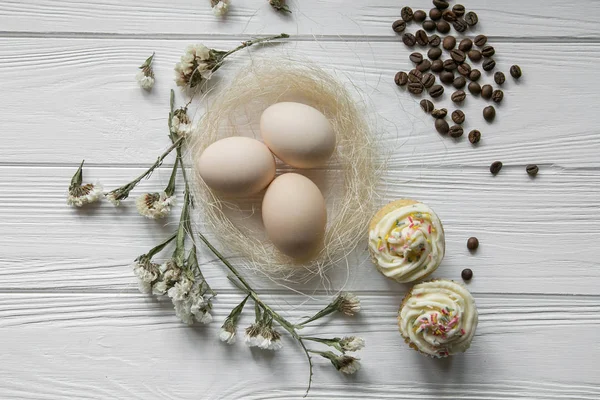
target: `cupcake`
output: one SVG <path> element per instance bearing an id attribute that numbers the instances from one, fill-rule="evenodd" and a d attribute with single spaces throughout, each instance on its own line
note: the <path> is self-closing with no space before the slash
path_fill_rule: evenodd
<path id="1" fill-rule="evenodd" d="M 450 280 L 434 280 L 415 285 L 404 298 L 399 310 L 398 319 L 399 329 L 406 342 L 412 348 L 426 355 L 437 358 L 441 358 L 465 351 L 469 348 L 478 323 L 478 315 L 474 299 L 468 290 L 462 285 Z"/>
<path id="2" fill-rule="evenodd" d="M 424 204 L 410 199 L 401 199 L 388 204 L 378 211 L 371 221 L 369 227 L 369 250 L 373 261 L 382 274 L 399 282 L 412 282 L 427 277 L 437 269 L 443 259 L 445 251 L 445 239 L 442 224 L 433 210 Z"/>

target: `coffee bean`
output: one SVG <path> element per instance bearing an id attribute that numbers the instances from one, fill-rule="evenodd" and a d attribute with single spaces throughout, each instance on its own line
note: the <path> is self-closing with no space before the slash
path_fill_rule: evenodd
<path id="1" fill-rule="evenodd" d="M 468 138 L 471 144 L 476 144 L 480 141 L 481 137 L 481 135 L 480 131 L 476 130 L 472 130 L 468 135 Z"/>
<path id="2" fill-rule="evenodd" d="M 437 47 L 439 46 L 441 42 L 441 38 L 436 34 L 433 34 L 433 35 L 429 37 L 429 45 L 433 47 Z"/>
<path id="3" fill-rule="evenodd" d="M 445 50 L 453 50 L 456 44 L 456 38 L 450 35 L 448 36 L 446 36 L 443 40 L 442 45 Z"/>
<path id="4" fill-rule="evenodd" d="M 461 272 L 461 276 L 463 280 L 468 281 L 472 279 L 473 275 L 473 273 L 471 269 L 466 268 Z"/>
<path id="5" fill-rule="evenodd" d="M 406 27 L 406 22 L 400 19 L 400 20 L 395 21 L 392 25 L 392 29 L 397 33 L 400 33 L 404 31 Z"/>
<path id="6" fill-rule="evenodd" d="M 425 113 L 430 113 L 434 110 L 434 106 L 432 102 L 428 100 L 424 99 L 420 101 L 420 106 Z"/>
<path id="7" fill-rule="evenodd" d="M 419 82 L 410 82 L 408 85 L 408 91 L 413 94 L 420 94 L 422 93 L 424 89 L 421 83 Z"/>
<path id="8" fill-rule="evenodd" d="M 536 176 L 539 171 L 539 169 L 537 165 L 533 164 L 530 164 L 526 166 L 526 170 L 527 174 L 533 177 Z"/>
<path id="9" fill-rule="evenodd" d="M 462 136 L 464 131 L 462 127 L 458 125 L 453 125 L 449 130 L 449 135 L 453 138 L 458 138 Z"/>
<path id="10" fill-rule="evenodd" d="M 408 82 L 408 74 L 405 74 L 407 73 L 401 71 L 396 74 L 394 80 L 397 86 L 403 86 L 407 84 Z"/>
<path id="11" fill-rule="evenodd" d="M 466 77 L 467 76 L 468 76 L 471 71 L 471 66 L 467 63 L 462 63 L 457 67 L 457 71 L 462 75 Z"/>
<path id="12" fill-rule="evenodd" d="M 469 79 L 472 81 L 477 81 L 479 80 L 481 76 L 481 72 L 477 69 L 472 69 L 470 73 L 469 74 Z"/>
<path id="13" fill-rule="evenodd" d="M 409 82 L 416 83 L 420 83 L 422 78 L 422 74 L 419 70 L 415 69 L 412 69 L 408 74 L 408 78 Z"/>
<path id="14" fill-rule="evenodd" d="M 449 5 L 448 1 L 442 0 L 433 0 L 433 3 L 435 7 L 441 10 L 447 9 L 449 6 Z"/>
<path id="15" fill-rule="evenodd" d="M 417 43 L 421 46 L 425 46 L 428 45 L 429 41 L 429 38 L 427 34 L 424 30 L 420 29 L 422 30 L 418 30 L 415 35 Z"/>
<path id="16" fill-rule="evenodd" d="M 458 49 L 453 49 L 450 53 L 451 58 L 458 64 L 462 63 L 465 61 L 466 57 L 464 52 Z"/>
<path id="17" fill-rule="evenodd" d="M 438 59 L 432 62 L 431 70 L 436 73 L 439 72 L 443 71 L 443 61 Z"/>
<path id="18" fill-rule="evenodd" d="M 429 60 L 425 59 L 416 66 L 416 70 L 417 69 L 422 72 L 425 72 L 429 70 L 431 66 L 431 62 Z"/>
<path id="19" fill-rule="evenodd" d="M 522 76 L 522 72 L 520 67 L 518 65 L 514 65 L 510 67 L 510 73 L 513 78 L 518 79 Z"/>
<path id="20" fill-rule="evenodd" d="M 447 113 L 447 109 L 443 108 L 441 109 L 436 109 L 432 111 L 432 116 L 437 119 L 444 118 L 446 117 Z"/>
<path id="21" fill-rule="evenodd" d="M 501 161 L 496 161 L 492 163 L 490 167 L 490 172 L 494 175 L 498 174 L 502 168 L 503 165 Z"/>
<path id="22" fill-rule="evenodd" d="M 491 85 L 487 85 L 487 84 L 481 87 L 481 97 L 487 100 L 491 99 L 493 91 L 493 89 Z"/>
<path id="23" fill-rule="evenodd" d="M 461 32 L 461 33 L 466 31 L 468 29 L 468 25 L 466 21 L 463 19 L 457 19 L 457 20 L 453 22 L 453 26 L 456 31 Z"/>
<path id="24" fill-rule="evenodd" d="M 471 61 L 475 62 L 479 62 L 482 58 L 481 52 L 477 50 L 471 50 L 468 52 L 468 56 Z"/>
<path id="25" fill-rule="evenodd" d="M 440 85 L 433 85 L 429 90 L 429 94 L 432 98 L 436 98 L 441 96 L 444 92 L 444 88 Z"/>
<path id="26" fill-rule="evenodd" d="M 457 67 L 457 65 L 455 61 L 451 59 L 448 59 L 444 61 L 444 69 L 448 71 L 452 71 L 456 69 Z"/>
<path id="27" fill-rule="evenodd" d="M 485 70 L 483 71 L 490 71 L 494 69 L 496 65 L 496 64 L 495 60 L 491 58 L 487 58 L 486 60 L 485 58 L 482 64 L 482 68 Z"/>
<path id="28" fill-rule="evenodd" d="M 446 71 L 446 70 L 440 73 L 440 78 L 441 82 L 445 84 L 449 84 L 453 83 L 454 79 L 454 73 L 451 71 Z"/>
<path id="29" fill-rule="evenodd" d="M 483 116 L 486 121 L 490 122 L 494 120 L 496 114 L 495 109 L 493 106 L 488 106 L 483 109 Z"/>
<path id="30" fill-rule="evenodd" d="M 475 26 L 478 22 L 478 17 L 476 13 L 471 11 L 471 12 L 466 13 L 466 14 L 464 17 L 465 22 L 470 26 Z"/>
<path id="31" fill-rule="evenodd" d="M 504 84 L 505 80 L 505 74 L 499 71 L 494 74 L 494 79 L 496 83 L 496 84 L 500 85 Z"/>
<path id="32" fill-rule="evenodd" d="M 484 57 L 490 57 L 494 55 L 495 54 L 495 50 L 493 46 L 487 45 L 482 48 L 481 52 Z"/>
<path id="33" fill-rule="evenodd" d="M 470 93 L 477 96 L 478 95 L 481 93 L 481 87 L 479 83 L 475 82 L 470 82 L 468 86 L 468 89 Z"/>
<path id="34" fill-rule="evenodd" d="M 427 15 L 424 10 L 416 10 L 418 11 L 414 11 L 413 16 L 414 21 L 420 23 L 424 21 L 426 19 Z"/>
<path id="35" fill-rule="evenodd" d="M 457 17 L 455 13 L 451 10 L 445 10 L 444 12 L 443 10 L 442 18 L 445 20 L 449 22 L 453 22 L 456 21 Z"/>
<path id="36" fill-rule="evenodd" d="M 445 119 L 441 118 L 439 118 L 435 120 L 435 129 L 441 134 L 447 134 L 449 130 L 449 126 Z"/>
<path id="37" fill-rule="evenodd" d="M 416 40 L 415 36 L 411 33 L 405 33 L 404 35 L 403 33 L 402 39 L 403 43 L 407 46 L 412 47 L 416 44 Z"/>
<path id="38" fill-rule="evenodd" d="M 416 64 L 420 63 L 423 59 L 423 57 L 421 53 L 417 52 L 412 52 L 409 57 L 410 61 Z"/>
<path id="39" fill-rule="evenodd" d="M 447 34 L 449 31 L 450 33 L 450 25 L 448 22 L 444 21 L 438 21 L 436 25 L 438 32 L 439 32 L 443 34 Z"/>
<path id="40" fill-rule="evenodd" d="M 470 38 L 466 38 L 460 41 L 458 48 L 462 51 L 465 52 L 467 52 L 472 49 L 473 43 Z"/>
<path id="41" fill-rule="evenodd" d="M 430 88 L 435 83 L 435 79 L 436 80 L 434 75 L 430 73 L 424 73 L 422 77 L 421 82 L 425 88 Z"/>
<path id="42" fill-rule="evenodd" d="M 466 80 L 464 76 L 460 76 L 456 77 L 452 83 L 452 84 L 456 89 L 460 89 L 464 88 L 466 84 Z"/>
<path id="43" fill-rule="evenodd" d="M 455 13 L 457 17 L 462 17 L 465 13 L 465 7 L 461 4 L 455 4 L 452 9 L 454 13 Z"/>
<path id="44" fill-rule="evenodd" d="M 465 115 L 463 111 L 459 110 L 454 110 L 451 117 L 453 121 L 457 124 L 461 124 L 464 123 L 465 119 Z"/>
<path id="45" fill-rule="evenodd" d="M 472 251 L 476 250 L 478 248 L 479 244 L 479 242 L 477 238 L 475 237 L 470 237 L 467 242 L 467 248 Z"/>
<path id="46" fill-rule="evenodd" d="M 430 20 L 427 20 L 423 22 L 422 26 L 424 30 L 430 32 L 435 30 L 436 28 L 436 24 L 434 21 Z"/>
<path id="47" fill-rule="evenodd" d="M 494 90 L 494 92 L 492 94 L 492 100 L 497 103 L 500 103 L 503 99 L 504 94 L 502 90 L 498 89 L 499 90 Z"/>
<path id="48" fill-rule="evenodd" d="M 475 37 L 474 42 L 476 46 L 481 47 L 485 45 L 486 44 L 488 39 L 486 35 L 480 34 Z"/>
<path id="49" fill-rule="evenodd" d="M 428 54 L 428 57 L 432 60 L 437 60 L 442 54 L 442 50 L 438 47 L 434 47 L 429 50 L 427 54 Z"/>
<path id="50" fill-rule="evenodd" d="M 466 93 L 462 90 L 456 90 L 451 96 L 451 100 L 455 103 L 461 103 L 465 100 L 466 96 Z"/>
<path id="51" fill-rule="evenodd" d="M 412 21 L 414 16 L 413 11 L 410 7 L 406 6 L 401 9 L 401 18 L 406 22 Z"/>
<path id="52" fill-rule="evenodd" d="M 433 20 L 436 21 L 441 19 L 442 17 L 442 12 L 440 9 L 436 8 L 432 8 L 429 13 L 429 17 Z"/>

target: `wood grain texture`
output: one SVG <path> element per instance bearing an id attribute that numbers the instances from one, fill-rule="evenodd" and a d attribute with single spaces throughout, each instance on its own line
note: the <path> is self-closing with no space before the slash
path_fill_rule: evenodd
<path id="1" fill-rule="evenodd" d="M 482 119 L 483 100 L 471 97 L 460 107 L 467 114 L 464 130 L 479 129 L 484 137 L 475 149 L 464 136 L 457 141 L 437 135 L 433 127 L 433 119 L 421 111 L 417 99 L 393 84 L 393 77 L 398 70 L 410 70 L 409 51 L 400 43 L 359 42 L 355 43 L 325 42 L 296 42 L 272 47 L 267 50 L 245 52 L 218 73 L 226 83 L 240 64 L 247 62 L 250 56 L 289 55 L 308 58 L 318 63 L 344 81 L 357 86 L 362 93 L 357 98 L 374 124 L 374 135 L 382 146 L 381 159 L 387 159 L 389 167 L 437 165 L 468 166 L 486 166 L 498 158 L 507 164 L 520 165 L 533 163 L 564 168 L 597 168 L 600 164 L 600 140 L 595 115 L 585 104 L 594 104 L 600 87 L 595 70 L 589 67 L 596 60 L 600 44 L 555 44 L 505 43 L 497 45 L 499 68 L 506 71 L 512 63 L 518 62 L 524 70 L 524 77 L 516 84 L 510 76 L 504 87 L 505 99 L 498 109 L 496 121 L 491 125 Z M 145 164 L 154 159 L 167 144 L 166 131 L 169 91 L 174 86 L 172 68 L 190 41 L 139 40 L 15 39 L 0 39 L 0 77 L 5 95 L 0 98 L 0 106 L 4 111 L 4 131 L 20 133 L 7 135 L 0 154 L 3 163 L 79 163 L 82 158 L 93 164 Z M 152 93 L 146 93 L 135 84 L 135 72 L 141 61 L 155 50 L 157 83 Z M 458 107 L 450 102 L 451 87 L 446 87 L 446 93 L 435 105 L 453 110 Z M 218 48 L 232 48 L 235 42 L 212 40 L 206 44 Z M 194 114 L 199 118 L 205 109 L 202 105 Z M 484 73 L 484 81 L 491 82 L 492 78 Z M 26 106 L 29 111 L 25 118 L 22 109 Z M 571 68 L 578 73 L 564 73 Z"/>
<path id="2" fill-rule="evenodd" d="M 414 0 L 410 2 L 399 2 L 395 0 L 357 1 L 327 0 L 287 0 L 294 14 L 287 16 L 273 12 L 266 0 L 232 0 L 230 14 L 223 20 L 212 15 L 208 0 L 171 0 L 167 2 L 159 0 L 134 1 L 105 0 L 101 1 L 5 0 L 0 4 L 0 30 L 11 32 L 105 33 L 123 35 L 242 35 L 286 32 L 307 37 L 315 35 L 346 36 L 361 39 L 372 35 L 392 39 L 395 35 L 391 28 L 392 22 L 400 17 L 400 8 L 407 4 L 415 9 L 422 8 L 428 11 L 432 6 L 430 0 Z M 568 1 L 552 0 L 543 2 L 510 0 L 501 1 L 479 0 L 465 5 L 479 14 L 480 22 L 475 33 L 483 32 L 492 36 L 524 38 L 539 37 L 560 37 L 599 38 L 600 32 L 596 19 L 600 12 L 600 5 L 597 1 L 575 0 Z"/>

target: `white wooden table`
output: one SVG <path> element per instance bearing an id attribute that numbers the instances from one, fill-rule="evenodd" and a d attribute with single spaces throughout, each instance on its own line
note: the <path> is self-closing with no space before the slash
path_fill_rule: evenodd
<path id="1" fill-rule="evenodd" d="M 86 158 L 85 180 L 100 179 L 109 189 L 129 181 L 167 147 L 166 122 L 173 67 L 187 44 L 198 42 L 224 50 L 251 36 L 285 32 L 294 36 L 286 45 L 243 52 L 219 74 L 225 78 L 257 51 L 308 57 L 358 86 L 370 100 L 381 143 L 396 148 L 383 177 L 383 202 L 406 196 L 424 201 L 438 211 L 447 231 L 447 256 L 435 276 L 459 280 L 462 268 L 472 268 L 475 277 L 468 286 L 477 300 L 481 321 L 470 352 L 448 360 L 430 360 L 408 349 L 397 332 L 395 314 L 407 287 L 384 279 L 361 254 L 353 263 L 347 287 L 362 297 L 364 312 L 356 319 L 333 318 L 319 333 L 361 335 L 368 344 L 361 354 L 363 369 L 353 377 L 341 376 L 324 360 L 317 360 L 311 398 L 433 399 L 600 398 L 600 132 L 598 116 L 600 29 L 600 2 L 590 0 L 506 1 L 464 1 L 480 15 L 479 33 L 486 33 L 495 47 L 500 71 L 517 62 L 525 74 L 518 85 L 509 76 L 496 122 L 488 125 L 480 118 L 483 101 L 468 99 L 464 107 L 467 117 L 466 131 L 476 127 L 484 133 L 481 145 L 474 149 L 463 136 L 457 143 L 434 132 L 431 119 L 419 110 L 418 101 L 392 83 L 395 72 L 409 69 L 408 50 L 390 28 L 405 1 L 311 0 L 289 2 L 294 13 L 288 18 L 275 14 L 264 0 L 233 0 L 230 14 L 223 22 L 213 17 L 206 0 L 105 0 L 101 1 L 3 0 L 0 4 L 0 156 L 0 399 L 221 399 L 298 398 L 305 392 L 307 362 L 292 340 L 276 355 L 251 350 L 242 343 L 229 347 L 216 339 L 220 323 L 241 296 L 227 281 L 223 269 L 207 252 L 203 256 L 207 278 L 218 291 L 213 324 L 190 328 L 178 322 L 170 306 L 138 294 L 129 264 L 172 231 L 178 212 L 167 223 L 143 220 L 131 205 L 117 210 L 108 203 L 78 211 L 65 206 L 65 191 L 80 159 Z M 292 320 L 323 306 L 326 296 L 310 300 L 255 277 L 253 281 L 263 295 Z M 138 64 L 155 51 L 156 88 L 148 95 L 133 80 Z M 168 167 L 140 186 L 133 195 L 165 186 L 169 173 Z M 469 255 L 465 243 L 468 236 L 477 236 L 482 244 L 476 255 Z M 532 181 L 523 170 L 527 163 L 538 163 L 541 173 Z M 497 159 L 506 165 L 499 176 L 492 178 L 487 167 Z M 431 1 L 411 0 L 411 7 L 430 9 Z M 344 272 L 333 277 L 334 290 L 344 282 Z"/>

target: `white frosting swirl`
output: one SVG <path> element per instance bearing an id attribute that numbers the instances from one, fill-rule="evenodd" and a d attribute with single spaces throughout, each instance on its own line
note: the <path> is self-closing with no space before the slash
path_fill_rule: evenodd
<path id="1" fill-rule="evenodd" d="M 421 203 L 415 203 L 394 210 L 385 215 L 369 233 L 369 246 L 378 268 L 384 275 L 400 282 L 412 282 L 427 276 L 437 268 L 443 259 L 445 251 L 445 241 L 443 227 L 437 215 L 427 206 Z"/>
<path id="2" fill-rule="evenodd" d="M 401 334 L 411 346 L 428 355 L 439 358 L 466 351 L 469 347 L 478 323 L 478 315 L 474 299 L 468 290 L 460 284 L 449 280 L 435 280 L 415 285 L 403 303 L 399 312 L 398 321 Z"/>

